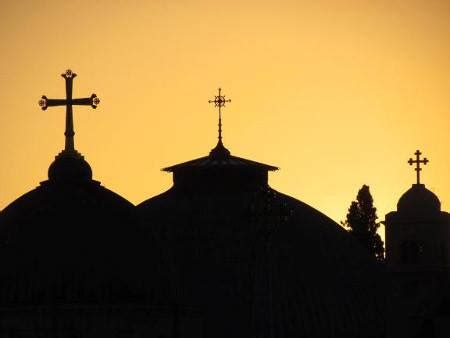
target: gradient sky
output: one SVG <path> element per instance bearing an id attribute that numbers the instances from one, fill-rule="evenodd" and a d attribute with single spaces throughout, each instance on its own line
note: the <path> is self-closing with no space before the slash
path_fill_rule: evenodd
<path id="1" fill-rule="evenodd" d="M 220 85 L 231 102 L 223 111 L 224 143 L 235 155 L 278 166 L 282 169 L 269 177 L 272 187 L 308 203 L 337 221 L 344 220 L 349 204 L 364 183 L 370 186 L 380 218 L 395 208 L 399 197 L 415 180 L 415 172 L 406 162 L 418 147 L 431 160 L 423 172 L 423 181 L 441 200 L 444 211 L 450 209 L 450 1 L 416 0 L 214 1 L 153 0 L 149 1 L 2 1 L 0 5 L 0 35 L 2 46 L 0 57 L 0 155 L 0 209 L 46 179 L 48 166 L 64 144 L 64 108 L 39 109 L 37 102 L 42 94 L 55 98 L 64 97 L 64 80 L 59 76 L 68 66 L 79 75 L 74 81 L 74 97 L 85 97 L 94 92 L 102 99 L 98 109 L 74 108 L 76 147 L 93 167 L 94 178 L 136 204 L 167 189 L 171 184 L 171 176 L 160 171 L 162 167 L 206 155 L 217 141 L 217 112 L 207 103 Z"/>

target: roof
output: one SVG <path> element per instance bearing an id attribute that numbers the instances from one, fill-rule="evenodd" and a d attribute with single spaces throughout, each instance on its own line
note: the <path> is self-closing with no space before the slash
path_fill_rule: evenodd
<path id="1" fill-rule="evenodd" d="M 169 172 L 173 172 L 184 169 L 191 168 L 205 169 L 208 168 L 252 168 L 270 171 L 275 171 L 279 169 L 278 167 L 269 165 L 262 163 L 231 155 L 229 151 L 224 147 L 220 140 L 216 147 L 211 151 L 209 155 L 175 165 L 163 168 L 162 171 Z"/>
<path id="2" fill-rule="evenodd" d="M 432 192 L 426 188 L 424 184 L 413 184 L 411 188 L 402 195 L 398 202 L 397 207 L 397 211 L 412 212 L 439 212 L 441 207 L 440 202 L 437 196 Z"/>
<path id="3" fill-rule="evenodd" d="M 170 255 L 173 272 L 172 284 L 177 293 L 177 301 L 183 304 L 198 303 L 205 309 L 204 330 L 216 338 L 231 337 L 267 337 L 267 331 L 274 337 L 384 337 L 384 301 L 385 297 L 384 271 L 351 235 L 333 221 L 307 204 L 266 187 L 252 191 L 236 188 L 230 192 L 215 191 L 183 190 L 172 189 L 140 204 L 137 209 L 148 231 L 165 240 L 161 250 Z"/>
<path id="4" fill-rule="evenodd" d="M 191 168 L 230 167 L 240 168 L 249 167 L 253 167 L 263 169 L 269 171 L 274 171 L 280 168 L 273 166 L 250 160 L 230 155 L 228 158 L 221 159 L 211 158 L 210 156 L 206 156 L 185 162 L 161 169 L 167 172 L 172 172 L 176 171 L 180 169 Z"/>

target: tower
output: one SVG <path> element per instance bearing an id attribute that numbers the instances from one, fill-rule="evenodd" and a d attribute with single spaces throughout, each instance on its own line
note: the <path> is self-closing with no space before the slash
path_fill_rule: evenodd
<path id="1" fill-rule="evenodd" d="M 417 337 L 424 330 L 426 337 L 431 336 L 425 327 L 434 327 L 435 323 L 431 323 L 439 313 L 441 307 L 447 302 L 449 281 L 450 245 L 450 216 L 447 212 L 441 211 L 441 204 L 437 196 L 429 190 L 420 182 L 421 165 L 429 162 L 427 158 L 420 159 L 421 153 L 418 149 L 415 153 L 416 159 L 410 158 L 408 162 L 411 165 L 415 164 L 416 178 L 416 183 L 400 197 L 397 206 L 397 210 L 387 214 L 385 219 L 386 231 L 386 262 L 391 274 L 392 288 L 391 307 L 392 311 L 390 331 L 392 337 Z"/>

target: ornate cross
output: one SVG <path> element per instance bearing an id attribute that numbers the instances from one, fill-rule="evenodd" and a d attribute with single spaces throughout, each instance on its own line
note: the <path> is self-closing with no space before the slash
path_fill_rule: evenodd
<path id="1" fill-rule="evenodd" d="M 416 171 L 417 179 L 417 184 L 420 184 L 420 171 L 423 169 L 420 167 L 420 163 L 421 165 L 423 163 L 425 166 L 429 161 L 426 157 L 421 160 L 419 156 L 423 154 L 418 150 L 414 153 L 416 155 L 416 159 L 414 161 L 411 157 L 408 161 L 409 165 L 411 165 L 416 164 L 416 168 L 414 170 Z"/>
<path id="2" fill-rule="evenodd" d="M 39 101 L 39 106 L 44 110 L 51 106 L 66 106 L 65 137 L 65 152 L 75 152 L 74 141 L 74 136 L 75 134 L 73 124 L 73 114 L 72 105 L 89 105 L 95 109 L 100 102 L 99 98 L 94 94 L 87 98 L 83 98 L 75 99 L 72 98 L 73 80 L 76 76 L 69 68 L 65 73 L 60 75 L 65 79 L 66 89 L 66 99 L 49 99 L 44 95 Z"/>
<path id="3" fill-rule="evenodd" d="M 225 96 L 221 95 L 221 88 L 218 88 L 218 94 L 219 95 L 215 96 L 214 100 L 210 100 L 207 102 L 212 103 L 214 103 L 216 108 L 217 107 L 218 107 L 219 117 L 219 125 L 218 123 L 219 129 L 219 136 L 218 136 L 220 144 L 222 141 L 222 128 L 221 109 L 223 107 L 225 107 L 225 104 L 232 101 L 229 99 L 227 100 L 226 101 Z"/>

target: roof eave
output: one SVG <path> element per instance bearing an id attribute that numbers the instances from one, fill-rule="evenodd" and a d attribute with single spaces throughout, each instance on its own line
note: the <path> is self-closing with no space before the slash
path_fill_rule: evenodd
<path id="1" fill-rule="evenodd" d="M 202 161 L 208 160 L 210 156 L 207 156 L 203 157 L 188 161 L 184 162 L 171 166 L 160 169 L 165 172 L 174 172 L 180 169 L 186 168 L 197 162 Z M 258 162 L 242 158 L 234 156 L 231 156 L 235 159 L 237 159 L 244 162 L 247 162 L 249 166 L 260 167 L 258 168 L 264 169 L 268 171 L 275 171 L 279 170 L 279 168 L 275 166 L 273 166 Z"/>

